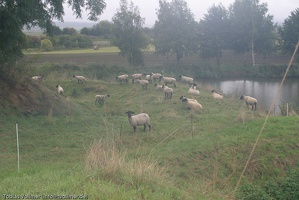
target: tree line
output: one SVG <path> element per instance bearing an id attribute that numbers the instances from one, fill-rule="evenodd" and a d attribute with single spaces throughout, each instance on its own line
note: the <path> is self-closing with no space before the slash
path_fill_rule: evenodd
<path id="1" fill-rule="evenodd" d="M 273 22 L 273 16 L 268 13 L 267 3 L 261 3 L 257 0 L 236 0 L 227 8 L 220 4 L 211 6 L 201 21 L 195 21 L 194 16 L 185 0 L 159 0 L 159 7 L 157 11 L 157 20 L 152 28 L 144 28 L 144 21 L 137 6 L 126 0 L 120 0 L 119 8 L 112 18 L 112 22 L 102 21 L 91 28 L 82 28 L 80 36 L 73 34 L 71 29 L 60 30 L 51 23 L 53 18 L 63 21 L 63 1 L 57 1 L 51 0 L 47 1 L 37 0 L 20 1 L 2 0 L 0 4 L 0 58 L 1 68 L 8 63 L 12 63 L 22 57 L 22 50 L 25 46 L 26 38 L 22 30 L 24 26 L 30 28 L 37 25 L 45 30 L 52 43 L 61 44 L 66 40 L 70 44 L 66 48 L 79 46 L 78 40 L 82 40 L 81 45 L 90 43 L 82 38 L 73 38 L 85 35 L 99 35 L 110 40 L 111 44 L 117 46 L 120 50 L 121 55 L 126 56 L 129 62 L 134 65 L 143 65 L 143 52 L 151 43 L 155 48 L 155 53 L 159 55 L 175 55 L 178 63 L 184 56 L 196 54 L 208 59 L 215 58 L 220 67 L 222 52 L 226 50 L 231 50 L 237 53 L 249 53 L 252 57 L 252 65 L 255 65 L 255 55 L 260 54 L 267 55 L 277 51 L 284 53 L 289 53 L 293 51 L 299 39 L 299 8 L 295 8 L 281 26 Z M 89 12 L 89 20 L 97 20 L 107 5 L 104 0 L 75 0 L 66 2 L 73 8 L 75 16 L 81 17 L 82 8 L 86 8 Z"/>

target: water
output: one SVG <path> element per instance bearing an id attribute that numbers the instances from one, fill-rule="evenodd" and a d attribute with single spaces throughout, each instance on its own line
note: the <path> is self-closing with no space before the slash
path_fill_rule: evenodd
<path id="1" fill-rule="evenodd" d="M 281 79 L 265 79 L 261 80 L 229 80 L 215 81 L 213 80 L 203 81 L 202 84 L 207 84 L 211 85 L 220 92 L 227 95 L 231 95 L 239 97 L 244 94 L 250 96 L 255 97 L 258 101 L 258 109 L 261 109 L 267 111 L 269 110 L 273 100 L 275 97 L 281 83 Z M 274 109 L 275 113 L 279 113 L 279 105 L 285 104 L 287 103 L 291 106 L 295 107 L 299 107 L 299 79 L 286 79 L 283 85 L 276 101 Z"/>

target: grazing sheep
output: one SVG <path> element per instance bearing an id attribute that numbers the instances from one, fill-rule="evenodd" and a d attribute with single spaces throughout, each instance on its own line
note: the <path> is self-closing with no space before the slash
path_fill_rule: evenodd
<path id="1" fill-rule="evenodd" d="M 188 101 L 192 101 L 197 102 L 197 100 L 196 99 L 186 98 L 185 96 L 181 96 L 180 99 L 183 103 L 183 99 L 187 99 Z"/>
<path id="2" fill-rule="evenodd" d="M 79 76 L 75 75 L 72 77 L 78 80 L 78 85 L 81 81 L 82 83 L 82 85 L 85 81 L 85 77 L 83 76 Z"/>
<path id="3" fill-rule="evenodd" d="M 57 92 L 62 95 L 64 94 L 64 92 L 63 88 L 59 85 L 57 85 L 56 88 L 57 88 Z"/>
<path id="4" fill-rule="evenodd" d="M 124 75 L 120 75 L 116 77 L 116 80 L 121 83 L 122 82 L 128 82 L 128 75 L 126 74 L 122 74 Z"/>
<path id="5" fill-rule="evenodd" d="M 146 124 L 148 127 L 150 132 L 151 130 L 151 126 L 150 119 L 149 115 L 145 113 L 141 113 L 136 115 L 131 115 L 135 113 L 131 111 L 129 111 L 125 112 L 127 113 L 129 122 L 133 128 L 135 133 L 136 131 L 136 127 L 140 125 L 143 125 L 144 127 L 144 132 L 146 129 Z"/>
<path id="6" fill-rule="evenodd" d="M 132 79 L 132 83 L 134 83 L 135 80 L 141 80 L 144 74 L 133 74 L 131 75 Z"/>
<path id="7" fill-rule="evenodd" d="M 167 87 L 167 84 L 173 84 L 175 88 L 176 86 L 176 79 L 172 77 L 167 77 L 161 76 L 160 78 L 160 82 L 162 79 L 164 83 Z"/>
<path id="8" fill-rule="evenodd" d="M 211 92 L 214 99 L 221 100 L 223 99 L 223 96 L 215 92 L 217 91 L 213 90 Z"/>
<path id="9" fill-rule="evenodd" d="M 110 97 L 110 95 L 108 92 L 107 94 L 101 95 L 95 95 L 95 104 L 98 103 L 102 102 L 103 103 L 104 103 L 106 99 Z"/>
<path id="10" fill-rule="evenodd" d="M 248 108 L 249 105 L 253 106 L 252 107 L 252 111 L 254 106 L 256 111 L 257 101 L 258 100 L 254 98 L 249 96 L 242 95 L 240 98 L 240 100 L 244 100 Z"/>
<path id="11" fill-rule="evenodd" d="M 154 86 L 156 87 L 156 90 L 161 91 L 163 91 L 163 87 L 162 89 L 163 85 L 160 85 L 156 83 L 155 84 Z"/>
<path id="12" fill-rule="evenodd" d="M 188 91 L 189 94 L 195 95 L 199 95 L 200 94 L 199 90 L 193 89 L 193 87 L 191 86 Z"/>
<path id="13" fill-rule="evenodd" d="M 201 104 L 196 101 L 191 101 L 186 98 L 185 98 L 181 100 L 183 101 L 181 102 L 185 102 L 186 103 L 186 107 L 187 109 L 200 110 L 203 108 Z"/>
<path id="14" fill-rule="evenodd" d="M 162 74 L 158 73 L 150 73 L 152 74 L 152 78 L 154 81 L 159 80 L 160 82 L 160 77 L 162 77 Z"/>
<path id="15" fill-rule="evenodd" d="M 41 76 L 33 76 L 32 79 L 34 81 L 36 81 L 40 83 L 41 82 L 42 82 L 43 77 Z"/>
<path id="16" fill-rule="evenodd" d="M 168 99 L 172 99 L 173 89 L 167 86 L 163 85 L 162 88 L 164 92 L 165 96 L 165 100 Z"/>
<path id="17" fill-rule="evenodd" d="M 147 80 L 138 80 L 140 79 L 136 80 L 139 84 L 140 82 L 140 86 L 141 85 L 143 89 L 147 90 L 147 85 L 148 87 L 149 81 Z"/>
<path id="18" fill-rule="evenodd" d="M 180 81 L 188 83 L 191 85 L 194 83 L 194 79 L 193 78 L 181 75 L 180 76 L 179 78 L 182 80 Z"/>

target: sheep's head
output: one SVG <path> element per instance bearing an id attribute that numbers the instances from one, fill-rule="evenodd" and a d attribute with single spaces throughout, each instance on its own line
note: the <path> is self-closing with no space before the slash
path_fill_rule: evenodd
<path id="1" fill-rule="evenodd" d="M 133 115 L 131 114 L 134 114 L 134 112 L 132 111 L 128 111 L 126 112 L 129 118 Z"/>
<path id="2" fill-rule="evenodd" d="M 180 99 L 183 103 L 183 99 L 187 99 L 186 98 L 185 96 L 181 96 Z"/>
<path id="3" fill-rule="evenodd" d="M 243 94 L 240 98 L 240 100 L 243 100 L 245 96 Z"/>
<path id="4" fill-rule="evenodd" d="M 183 97 L 182 102 L 187 102 L 188 101 L 185 97 L 184 99 Z"/>

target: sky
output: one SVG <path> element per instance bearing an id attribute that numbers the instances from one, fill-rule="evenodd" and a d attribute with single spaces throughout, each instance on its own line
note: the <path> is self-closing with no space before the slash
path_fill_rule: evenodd
<path id="1" fill-rule="evenodd" d="M 267 3 L 268 7 L 268 14 L 273 15 L 273 22 L 282 23 L 286 18 L 290 16 L 291 12 L 298 8 L 299 8 L 299 0 L 259 0 L 260 4 L 263 3 Z M 207 11 L 214 3 L 217 7 L 220 3 L 227 8 L 232 4 L 233 4 L 235 0 L 186 0 L 188 6 L 194 15 L 196 21 L 200 21 L 207 12 Z M 152 27 L 157 19 L 156 11 L 159 7 L 159 0 L 132 0 L 132 1 L 139 9 L 141 17 L 145 19 L 145 27 Z M 105 0 L 107 6 L 103 13 L 100 17 L 100 21 L 105 20 L 112 21 L 112 18 L 117 11 L 120 7 L 119 0 Z M 88 17 L 85 11 L 81 19 L 76 19 L 71 10 L 72 9 L 65 5 L 65 11 L 64 22 L 92 22 L 87 19 Z M 128 0 L 129 3 L 131 0 Z M 170 2 L 170 0 L 167 1 Z"/>

